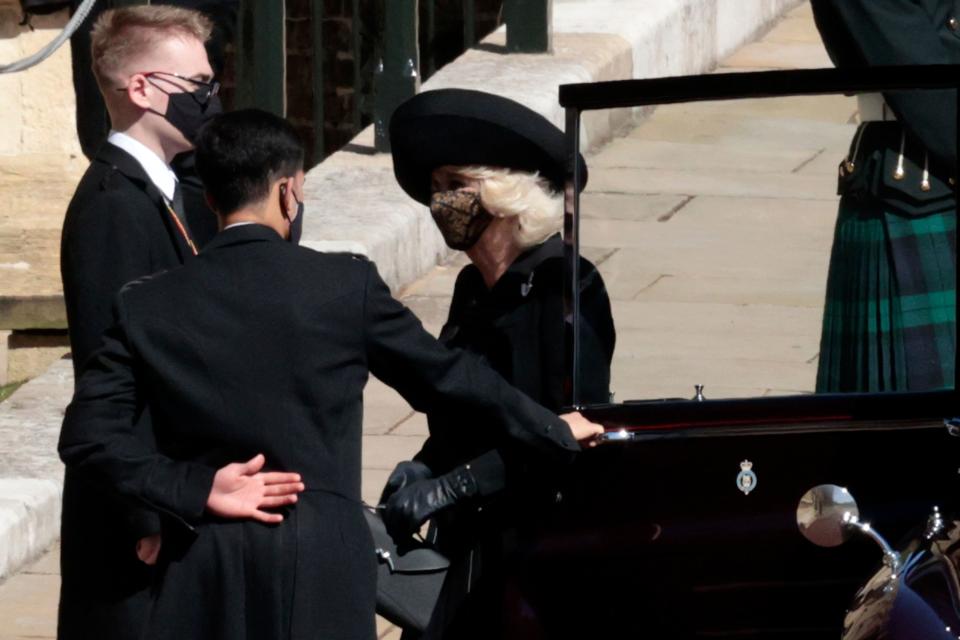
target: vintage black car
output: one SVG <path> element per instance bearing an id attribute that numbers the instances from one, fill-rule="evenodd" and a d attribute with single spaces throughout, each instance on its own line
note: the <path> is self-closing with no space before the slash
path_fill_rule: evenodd
<path id="1" fill-rule="evenodd" d="M 730 367 L 697 361 L 710 344 L 679 315 L 670 324 L 691 347 L 672 356 L 652 353 L 651 325 L 623 319 L 637 298 L 631 290 L 613 302 L 621 360 L 612 373 L 616 402 L 582 409 L 608 429 L 602 445 L 584 455 L 562 493 L 554 518 L 534 531 L 515 567 L 516 637 L 570 638 L 917 638 L 960 638 L 959 526 L 950 520 L 960 495 L 960 433 L 952 419 L 959 414 L 956 389 L 916 393 L 814 394 L 811 387 L 778 383 L 772 366 L 765 370 L 762 356 Z M 592 117 L 615 117 L 612 109 L 669 109 L 661 105 L 713 104 L 721 130 L 724 110 L 768 100 L 803 99 L 896 89 L 956 88 L 960 69 L 952 67 L 899 67 L 855 71 L 821 70 L 724 74 L 564 86 L 559 97 L 566 110 L 571 151 L 581 148 L 582 125 Z M 577 281 L 581 247 L 615 290 L 616 269 L 645 269 L 661 253 L 662 241 L 611 256 L 590 243 L 591 216 L 581 214 L 587 206 L 617 206 L 617 191 L 604 182 L 603 171 L 625 171 L 614 165 L 590 167 L 590 181 L 602 202 L 589 205 L 590 191 L 567 199 L 568 318 L 578 318 Z M 592 372 L 579 369 L 577 323 L 570 322 L 570 404 L 577 407 L 579 381 Z M 739 270 L 718 275 L 695 263 L 704 279 L 701 295 L 709 297 L 742 279 Z M 632 193 L 662 196 L 678 176 L 640 171 L 632 179 L 647 186 Z M 757 335 L 718 311 L 712 341 Z M 682 384 L 668 385 L 656 368 L 643 369 L 647 357 L 683 369 Z M 772 379 L 753 390 L 736 387 L 738 370 Z M 672 121 L 682 133 L 706 112 L 678 111 Z M 776 183 L 759 167 L 760 197 L 775 197 Z M 711 306 L 698 311 L 686 296 L 674 311 L 712 316 Z M 835 197 L 836 174 L 824 177 L 824 203 Z M 824 144 L 824 161 L 836 166 L 835 147 Z M 837 133 L 838 145 L 848 145 L 853 125 Z M 732 305 L 764 313 L 770 303 Z M 831 222 L 827 221 L 826 253 L 817 258 L 826 269 Z M 639 291 L 662 272 L 632 284 Z M 647 387 L 623 384 L 624 377 L 648 383 Z M 697 246 L 681 261 L 697 263 Z M 637 312 L 642 319 L 663 308 Z M 734 348 L 747 352 L 754 346 L 746 343 Z M 823 206 L 836 212 L 836 199 Z M 801 294 L 822 298 L 822 290 Z M 794 263 L 797 274 L 810 269 Z M 795 135 L 808 135 L 799 124 Z M 717 379 L 727 369 L 730 380 Z"/>

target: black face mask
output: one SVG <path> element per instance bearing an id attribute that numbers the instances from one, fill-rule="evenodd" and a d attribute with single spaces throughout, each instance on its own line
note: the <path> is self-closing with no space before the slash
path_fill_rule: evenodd
<path id="1" fill-rule="evenodd" d="M 223 111 L 218 95 L 211 96 L 205 104 L 192 93 L 170 93 L 167 110 L 163 117 L 167 120 L 184 135 L 187 140 L 194 142 L 201 127 L 208 121 Z M 197 94 L 205 93 L 205 90 L 197 90 Z"/>

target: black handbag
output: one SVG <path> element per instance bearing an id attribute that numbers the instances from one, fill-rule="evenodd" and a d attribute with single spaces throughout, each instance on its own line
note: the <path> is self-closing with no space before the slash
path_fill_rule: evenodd
<path id="1" fill-rule="evenodd" d="M 384 618 L 402 628 L 421 632 L 426 628 L 435 607 L 450 561 L 434 549 L 424 544 L 406 550 L 401 554 L 376 510 L 365 506 L 364 513 L 374 541 L 374 549 L 378 562 L 377 595 L 376 612 Z"/>

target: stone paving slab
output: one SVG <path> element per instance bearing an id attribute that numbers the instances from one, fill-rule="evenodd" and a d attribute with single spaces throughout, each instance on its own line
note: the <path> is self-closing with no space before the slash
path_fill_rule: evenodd
<path id="1" fill-rule="evenodd" d="M 644 195 L 592 192 L 592 185 L 588 185 L 588 189 L 581 197 L 580 208 L 581 220 L 598 219 L 647 221 L 670 215 L 690 201 L 691 197 L 685 194 L 650 194 Z"/>
<path id="2" fill-rule="evenodd" d="M 796 9 L 776 25 L 764 36 L 763 41 L 767 43 L 798 43 L 819 44 L 821 39 L 814 23 L 807 15 L 799 15 Z M 800 7 L 801 11 L 810 5 L 804 4 Z M 775 62 L 782 64 L 779 57 Z M 729 60 L 724 62 L 729 65 Z"/>
<path id="3" fill-rule="evenodd" d="M 425 439 L 419 435 L 406 436 L 389 434 L 373 437 L 365 436 L 363 440 L 363 466 L 365 470 L 376 469 L 390 471 L 395 467 L 398 461 L 411 459 L 420 449 Z"/>
<path id="4" fill-rule="evenodd" d="M 653 169 L 693 171 L 699 173 L 733 167 L 742 172 L 763 173 L 788 173 L 814 159 L 818 152 L 804 149 L 780 149 L 763 146 L 730 149 L 718 154 L 709 152 L 703 143 L 656 141 L 634 138 L 621 138 L 611 142 L 590 166 L 594 174 L 617 168 Z"/>
<path id="5" fill-rule="evenodd" d="M 0 585 L 0 620 L 4 621 L 3 629 L 0 633 L 0 640 L 18 640 L 54 638 L 56 633 L 56 599 L 51 599 L 50 595 L 59 591 L 59 576 L 24 572 L 17 576 L 17 582 Z"/>
<path id="6" fill-rule="evenodd" d="M 397 425 L 391 432 L 391 434 L 401 436 L 418 436 L 424 438 L 429 434 L 426 416 L 424 414 L 415 412 L 408 418 Z"/>
<path id="7" fill-rule="evenodd" d="M 56 541 L 59 534 L 60 508 L 63 468 L 55 452 L 63 412 L 72 391 L 72 369 L 69 361 L 62 359 L 41 376 L 25 384 L 0 405 L 0 581 Z"/>
<path id="8" fill-rule="evenodd" d="M 615 315 L 617 327 L 620 331 L 634 330 L 638 332 L 672 334 L 675 338 L 671 346 L 676 345 L 678 349 L 687 343 L 679 337 L 699 334 L 720 338 L 737 328 L 742 328 L 744 334 L 761 339 L 767 336 L 802 336 L 819 338 L 821 309 L 808 307 L 697 302 L 621 301 L 615 303 Z M 714 353 L 719 356 L 728 355 L 733 348 L 736 354 L 741 347 L 715 343 Z M 715 329 L 722 326 L 724 333 Z"/>
<path id="9" fill-rule="evenodd" d="M 747 68 L 755 70 L 772 69 L 794 69 L 830 67 L 832 64 L 826 52 L 820 43 L 796 42 L 756 42 L 746 46 L 725 61 L 727 65 L 734 67 Z"/>
<path id="10" fill-rule="evenodd" d="M 782 119 L 766 117 L 755 117 L 747 119 L 733 114 L 715 113 L 708 119 L 701 117 L 699 111 L 703 105 L 682 105 L 662 109 L 657 115 L 657 127 L 641 127 L 631 132 L 629 136 L 647 140 L 708 143 L 715 146 L 719 153 L 730 147 L 772 148 L 789 147 L 799 148 L 814 152 L 827 148 L 835 148 L 847 132 L 853 130 L 849 117 L 839 122 L 821 122 L 804 119 Z M 855 101 L 851 99 L 848 113 L 853 116 Z M 838 150 L 844 154 L 847 150 L 845 146 Z"/>
<path id="11" fill-rule="evenodd" d="M 664 357 L 651 356 L 640 360 L 615 359 L 612 366 L 613 391 L 619 401 L 630 399 L 649 399 L 663 397 L 692 397 L 695 384 L 702 384 L 711 391 L 704 393 L 711 398 L 744 398 L 765 395 L 765 390 L 772 387 L 788 390 L 791 394 L 808 393 L 816 381 L 816 364 L 791 363 L 772 359 L 728 359 L 717 360 L 702 354 L 682 355 L 672 354 Z M 619 380 L 631 381 L 625 384 L 616 384 Z M 654 382 L 637 383 L 642 380 Z"/>
<path id="12" fill-rule="evenodd" d="M 73 389 L 72 367 L 69 360 L 60 360 L 42 375 L 26 383 L 0 405 L 0 478 L 23 478 L 60 481 L 64 468 L 55 453 L 64 409 L 69 402 Z"/>
<path id="13" fill-rule="evenodd" d="M 811 281 L 818 274 L 826 275 L 826 269 L 819 269 L 812 274 L 810 279 L 798 284 L 797 277 L 770 275 L 759 269 L 752 273 L 742 273 L 723 276 L 692 274 L 684 274 L 643 272 L 620 279 L 613 266 L 603 271 L 617 281 L 608 289 L 613 300 L 636 300 L 664 302 L 692 302 L 748 305 L 794 306 L 823 309 L 823 284 Z"/>
<path id="14" fill-rule="evenodd" d="M 793 364 L 810 363 L 816 359 L 817 349 L 807 338 L 819 336 L 818 326 L 814 334 L 804 332 L 805 327 L 801 327 L 799 331 L 769 332 L 758 334 L 748 322 L 738 326 L 731 323 L 727 325 L 727 340 L 738 345 L 737 357 L 744 360 L 759 361 L 773 360 Z M 622 360 L 642 360 L 648 357 L 666 359 L 672 356 L 691 358 L 716 356 L 716 334 L 707 331 L 688 333 L 682 343 L 675 340 L 676 332 L 671 327 L 665 330 L 622 329 L 617 333 L 624 348 L 617 350 L 616 358 Z M 777 310 L 773 309 L 769 312 L 774 315 Z M 814 315 L 815 324 L 820 320 Z M 650 380 L 644 379 L 644 385 Z"/>
<path id="15" fill-rule="evenodd" d="M 664 106 L 659 108 L 655 117 L 662 117 L 674 110 L 690 118 L 695 118 L 695 122 L 723 116 L 727 118 L 736 118 L 749 126 L 753 119 L 766 118 L 774 118 L 781 122 L 785 119 L 795 119 L 807 122 L 821 122 L 829 124 L 837 124 L 838 113 L 853 114 L 856 109 L 855 99 L 845 95 L 818 95 L 816 96 L 789 96 L 777 98 L 745 98 L 723 101 L 708 101 Z M 796 142 L 804 140 L 800 134 L 788 129 L 785 133 L 794 133 L 794 143 L 787 146 L 796 147 Z"/>
<path id="16" fill-rule="evenodd" d="M 786 198 L 836 200 L 835 193 L 828 189 L 823 176 L 797 173 L 778 173 L 761 176 L 730 169 L 697 174 L 696 180 L 691 180 L 692 173 L 687 171 L 651 168 L 647 169 L 615 168 L 591 177 L 591 189 L 595 192 L 644 195 L 649 194 L 666 194 L 762 198 Z"/>

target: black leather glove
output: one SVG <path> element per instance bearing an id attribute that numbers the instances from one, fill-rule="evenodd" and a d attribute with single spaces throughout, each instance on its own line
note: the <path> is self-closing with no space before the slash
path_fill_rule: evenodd
<path id="1" fill-rule="evenodd" d="M 413 460 L 400 462 L 391 473 L 382 492 L 378 505 L 385 505 L 391 496 L 401 489 L 417 481 L 433 477 L 433 473 L 426 465 L 421 462 Z"/>
<path id="2" fill-rule="evenodd" d="M 436 478 L 419 480 L 397 491 L 387 502 L 382 516 L 388 532 L 398 545 L 418 531 L 424 522 L 443 509 L 448 508 L 460 501 L 478 494 L 478 483 L 468 464 Z"/>

